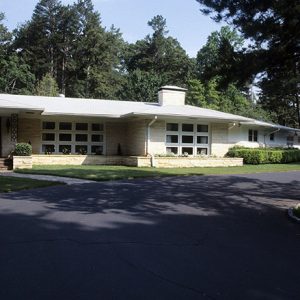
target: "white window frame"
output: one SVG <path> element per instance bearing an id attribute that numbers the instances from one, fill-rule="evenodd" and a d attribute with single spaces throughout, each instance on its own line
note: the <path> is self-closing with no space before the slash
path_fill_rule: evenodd
<path id="1" fill-rule="evenodd" d="M 54 145 L 55 150 L 52 154 L 62 154 L 62 152 L 59 152 L 59 145 L 70 145 L 72 150 L 71 149 L 71 154 L 76 154 L 75 150 L 75 146 L 87 146 L 87 154 L 91 155 L 96 153 L 92 153 L 92 146 L 102 146 L 103 150 L 102 155 L 106 155 L 106 127 L 104 122 L 99 120 L 73 120 L 53 120 L 49 119 L 45 120 L 41 119 L 41 139 L 40 153 L 44 153 L 43 150 L 43 145 Z M 55 141 L 42 141 L 42 135 L 45 133 L 55 133 Z M 72 123 L 72 130 L 59 130 L 59 124 L 60 122 L 65 123 Z M 76 142 L 76 134 L 87 134 L 88 138 L 87 142 Z M 55 122 L 55 129 L 43 129 L 43 122 Z M 76 123 L 88 123 L 88 130 L 76 130 Z M 59 134 L 71 134 L 71 141 L 59 141 Z M 92 131 L 92 124 L 103 124 L 103 131 Z M 103 142 L 92 142 L 92 135 L 103 135 Z"/>
<path id="2" fill-rule="evenodd" d="M 178 148 L 178 155 L 183 155 L 182 149 L 185 148 L 193 148 L 193 156 L 197 156 L 197 148 L 206 148 L 207 150 L 207 155 L 209 155 L 211 150 L 210 149 L 211 138 L 210 133 L 210 124 L 206 122 L 198 121 L 197 122 L 183 121 L 180 122 L 172 120 L 170 120 L 165 122 L 165 144 L 166 154 L 167 152 L 167 148 L 171 147 Z M 178 135 L 178 143 L 167 143 L 167 135 Z M 178 124 L 178 131 L 168 131 L 167 128 L 167 124 L 170 123 L 174 123 Z M 205 144 L 198 144 L 197 141 L 197 137 L 199 136 L 203 136 L 207 137 L 209 143 Z M 194 143 L 182 143 L 182 136 L 193 136 Z M 184 124 L 190 124 L 194 126 L 193 128 L 193 132 L 185 131 L 182 130 L 182 125 Z M 206 132 L 197 132 L 197 125 L 207 125 L 208 127 L 208 131 Z"/>

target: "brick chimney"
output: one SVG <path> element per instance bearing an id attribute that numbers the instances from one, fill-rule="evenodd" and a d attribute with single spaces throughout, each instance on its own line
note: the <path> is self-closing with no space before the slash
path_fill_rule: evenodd
<path id="1" fill-rule="evenodd" d="M 185 105 L 185 100 L 186 92 L 187 90 L 183 88 L 175 86 L 164 86 L 159 89 L 158 96 L 159 104 L 160 106 L 171 105 L 180 106 Z"/>

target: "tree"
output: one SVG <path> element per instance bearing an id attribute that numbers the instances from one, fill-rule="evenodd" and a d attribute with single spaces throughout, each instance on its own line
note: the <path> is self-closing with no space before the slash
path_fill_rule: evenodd
<path id="1" fill-rule="evenodd" d="M 278 112 L 294 110 L 293 116 L 293 120 L 287 121 L 286 125 L 297 123 L 300 127 L 300 105 L 299 100 L 300 88 L 299 84 L 300 52 L 300 27 L 299 18 L 300 10 L 299 1 L 291 0 L 286 0 L 270 1 L 264 0 L 260 1 L 252 0 L 247 1 L 237 0 L 226 0 L 222 1 L 214 0 L 197 0 L 203 7 L 202 12 L 212 16 L 214 20 L 218 21 L 223 20 L 239 29 L 245 38 L 252 40 L 252 45 L 248 48 L 247 63 L 249 67 L 245 70 L 255 76 L 262 72 L 261 80 L 262 96 L 261 101 L 273 101 L 273 106 L 278 106 L 275 110 Z M 279 84 L 285 87 L 284 91 L 285 97 L 290 101 L 281 101 L 282 93 L 278 93 L 277 88 Z M 282 116 L 278 115 L 277 121 L 283 122 Z M 273 84 L 265 84 L 272 81 Z M 275 79 L 277 83 L 273 83 Z"/>
<path id="2" fill-rule="evenodd" d="M 41 81 L 38 82 L 36 89 L 36 95 L 42 96 L 57 97 L 59 93 L 59 89 L 56 81 L 53 76 L 49 73 L 43 77 Z"/>

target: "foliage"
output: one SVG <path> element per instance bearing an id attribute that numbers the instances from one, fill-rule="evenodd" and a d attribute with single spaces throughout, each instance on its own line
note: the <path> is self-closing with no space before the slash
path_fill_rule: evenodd
<path id="1" fill-rule="evenodd" d="M 14 154 L 14 155 L 19 156 L 31 156 L 32 152 L 32 146 L 30 144 L 26 143 L 17 143 L 15 147 Z"/>
<path id="2" fill-rule="evenodd" d="M 242 157 L 245 164 L 255 164 L 253 165 L 262 164 L 285 163 L 296 162 L 300 162 L 300 150 L 296 149 L 290 150 L 274 150 L 266 148 L 264 149 L 257 148 L 253 149 L 233 148 L 228 151 L 227 156 L 230 157 Z"/>
<path id="3" fill-rule="evenodd" d="M 47 73 L 37 85 L 36 90 L 36 95 L 42 96 L 57 97 L 59 93 L 58 86 L 55 79 L 52 77 L 50 73 Z"/>

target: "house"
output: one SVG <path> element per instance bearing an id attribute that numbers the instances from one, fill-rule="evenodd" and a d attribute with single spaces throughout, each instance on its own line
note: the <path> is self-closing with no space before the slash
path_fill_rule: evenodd
<path id="1" fill-rule="evenodd" d="M 165 155 L 169 154 L 189 156 L 189 163 L 205 156 L 223 157 L 231 146 L 242 145 L 251 147 L 268 146 L 300 146 L 300 130 L 264 122 L 218 111 L 192 106 L 185 104 L 186 89 L 173 86 L 164 86 L 158 91 L 158 103 L 149 103 L 126 101 L 82 99 L 55 97 L 27 96 L 0 94 L 0 157 L 7 157 L 13 149 L 16 143 L 22 142 L 31 143 L 33 150 L 33 163 L 44 164 L 54 163 L 75 164 L 83 163 L 144 165 L 140 163 L 132 163 L 133 157 L 138 157 L 146 164 L 153 163 L 155 155 Z"/>

